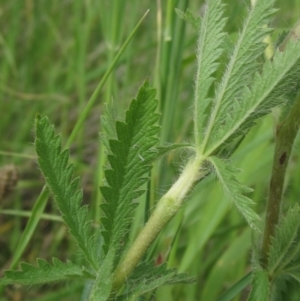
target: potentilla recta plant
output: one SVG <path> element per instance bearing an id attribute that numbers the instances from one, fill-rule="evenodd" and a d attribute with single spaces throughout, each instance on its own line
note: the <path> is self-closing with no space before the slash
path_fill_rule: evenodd
<path id="1" fill-rule="evenodd" d="M 219 0 L 207 0 L 205 7 L 205 12 L 200 22 L 190 21 L 198 26 L 199 36 L 196 49 L 197 63 L 194 87 L 193 142 L 158 147 L 160 133 L 158 107 L 154 88 L 146 81 L 139 89 L 136 98 L 132 100 L 124 120 L 117 120 L 108 107 L 103 117 L 101 138 L 106 151 L 107 167 L 105 171 L 105 181 L 100 188 L 105 201 L 102 206 L 101 229 L 92 229 L 87 206 L 82 206 L 82 192 L 78 187 L 79 179 L 73 179 L 73 165 L 69 163 L 69 151 L 61 148 L 61 137 L 57 136 L 47 117 L 37 115 L 35 123 L 36 138 L 35 143 L 39 166 L 44 176 L 47 188 L 51 193 L 64 221 L 86 260 L 84 265 L 68 261 L 64 263 L 56 258 L 51 263 L 38 258 L 36 266 L 21 262 L 20 270 L 7 270 L 0 284 L 16 284 L 31 285 L 74 280 L 91 281 L 89 300 L 135 300 L 140 296 L 162 285 L 194 281 L 189 275 L 177 273 L 176 269 L 168 269 L 165 264 L 157 266 L 145 256 L 151 245 L 165 226 L 182 207 L 192 189 L 206 176 L 213 174 L 223 187 L 225 198 L 234 204 L 257 236 L 261 236 L 258 224 L 259 216 L 252 208 L 253 202 L 247 195 L 251 189 L 240 184 L 236 178 L 237 169 L 231 165 L 230 157 L 247 133 L 259 118 L 269 113 L 274 106 L 289 104 L 290 109 L 282 118 L 283 128 L 287 131 L 292 126 L 294 131 L 290 138 L 282 129 L 280 134 L 288 140 L 289 149 L 282 158 L 282 139 L 278 143 L 278 156 L 286 167 L 290 153 L 298 128 L 299 99 L 297 95 L 300 84 L 300 43 L 295 35 L 288 36 L 282 47 L 275 51 L 271 59 L 265 59 L 264 54 L 267 45 L 262 41 L 273 32 L 268 26 L 276 11 L 273 7 L 274 0 L 257 0 L 251 7 L 235 42 L 230 48 L 227 65 L 221 79 L 217 81 L 214 74 L 219 70 L 221 57 L 224 53 L 225 41 L 228 37 L 224 29 L 226 24 L 225 5 Z M 300 217 L 298 207 L 291 208 L 285 217 L 280 217 L 280 202 L 277 202 L 276 217 L 268 210 L 262 247 L 254 245 L 253 258 L 252 289 L 248 300 L 274 300 L 278 279 L 293 278 L 300 282 L 300 247 L 298 242 Z M 187 148 L 190 154 L 178 178 L 157 203 L 149 219 L 132 244 L 127 243 L 134 211 L 149 179 L 149 174 L 155 159 L 176 148 Z M 281 173 L 284 180 L 285 168 Z M 101 234 L 101 240 L 94 239 Z M 276 169 L 273 176 L 277 179 Z M 189 15 L 182 14 L 189 20 Z"/>

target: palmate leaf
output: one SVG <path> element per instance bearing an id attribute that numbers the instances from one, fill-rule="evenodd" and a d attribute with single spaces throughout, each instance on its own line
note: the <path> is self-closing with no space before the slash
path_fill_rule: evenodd
<path id="1" fill-rule="evenodd" d="M 271 16 L 275 13 L 275 9 L 271 9 L 274 1 L 270 0 L 260 0 L 255 2 L 249 13 L 232 53 L 225 72 L 216 90 L 212 108 L 209 113 L 209 120 L 203 126 L 201 131 L 205 134 L 200 148 L 203 153 L 208 153 L 207 149 L 215 141 L 215 134 L 226 121 L 228 109 L 232 108 L 235 99 L 241 100 L 240 98 L 245 86 L 250 84 L 254 73 L 258 67 L 257 58 L 262 55 L 265 47 L 262 42 L 263 38 L 271 31 L 263 26 L 270 21 Z M 199 107 L 203 107 L 203 103 L 200 102 Z M 216 24 L 213 25 L 217 28 Z"/>
<path id="2" fill-rule="evenodd" d="M 230 165 L 225 161 L 216 157 L 209 157 L 208 160 L 212 166 L 214 173 L 219 181 L 223 189 L 225 196 L 228 200 L 232 201 L 239 211 L 244 217 L 248 223 L 253 229 L 258 230 L 255 224 L 255 222 L 259 220 L 259 216 L 255 213 L 251 207 L 253 205 L 253 201 L 247 197 L 242 194 L 244 193 L 248 193 L 253 190 L 239 183 L 236 179 L 234 174 L 238 171 Z"/>
<path id="3" fill-rule="evenodd" d="M 286 273 L 296 275 L 300 268 L 300 262 L 297 264 L 295 264 L 294 260 L 299 257 L 300 252 L 299 233 L 300 221 L 299 206 L 295 206 L 294 208 L 290 208 L 286 216 L 282 218 L 278 226 L 277 226 L 274 238 L 272 238 L 272 242 L 269 254 L 268 266 L 268 270 L 271 275 L 274 274 Z"/>
<path id="4" fill-rule="evenodd" d="M 128 230 L 131 220 L 131 215 L 133 210 L 137 205 L 135 201 L 143 192 L 140 188 L 148 179 L 148 174 L 151 168 L 151 164 L 158 154 L 154 148 L 158 141 L 158 136 L 159 128 L 156 124 L 160 116 L 155 111 L 159 102 L 155 98 L 155 90 L 146 82 L 140 89 L 136 99 L 132 100 L 129 109 L 126 113 L 125 122 L 117 121 L 116 126 L 117 139 L 108 139 L 109 143 L 109 152 L 107 157 L 110 167 L 109 169 L 105 170 L 107 185 L 100 188 L 105 199 L 106 203 L 102 205 L 102 209 L 105 215 L 101 220 L 104 226 L 105 230 L 103 234 L 105 245 L 103 246 L 106 254 L 111 247 L 115 248 L 117 256 L 120 256 L 118 250 L 120 250 L 122 241 Z"/>
<path id="5" fill-rule="evenodd" d="M 73 172 L 73 164 L 68 165 L 69 154 L 67 150 L 61 152 L 61 137 L 55 135 L 53 126 L 50 125 L 48 118 L 37 116 L 36 121 L 36 139 L 35 143 L 39 166 L 45 178 L 47 185 L 51 191 L 64 220 L 73 236 L 76 240 L 78 245 L 83 252 L 86 258 L 96 271 L 98 268 L 98 258 L 94 241 L 88 216 L 87 206 L 81 206 L 82 198 L 82 191 L 77 188 L 79 179 L 72 180 Z"/>
<path id="6" fill-rule="evenodd" d="M 211 101 L 208 97 L 208 93 L 211 86 L 214 81 L 213 74 L 217 69 L 219 65 L 217 61 L 220 57 L 223 51 L 221 46 L 224 39 L 225 34 L 223 30 L 227 19 L 223 18 L 224 6 L 220 0 L 207 0 L 205 13 L 201 22 L 201 26 L 200 31 L 197 48 L 197 69 L 195 83 L 194 123 L 194 127 L 196 147 L 202 141 L 207 117 L 207 111 L 209 108 Z"/>
<path id="7" fill-rule="evenodd" d="M 158 266 L 154 266 L 153 263 L 146 263 L 144 262 L 136 268 L 131 276 L 127 281 L 128 289 L 128 293 L 122 296 L 120 300 L 132 300 L 133 296 L 137 297 L 163 285 L 169 284 L 184 283 L 191 283 L 196 280 L 184 273 L 178 274 L 176 269 L 167 269 L 166 263 Z"/>
<path id="8" fill-rule="evenodd" d="M 96 277 L 83 268 L 76 265 L 69 261 L 66 264 L 55 258 L 54 257 L 51 264 L 41 259 L 37 259 L 37 266 L 34 266 L 27 263 L 21 263 L 21 271 L 10 270 L 5 272 L 5 277 L 0 280 L 0 285 L 16 284 L 29 285 L 40 285 L 45 283 L 49 283 L 66 281 L 74 279 L 93 279 Z"/>
<path id="9" fill-rule="evenodd" d="M 287 101 L 292 90 L 297 90 L 300 86 L 300 42 L 291 41 L 287 46 L 283 53 L 277 51 L 272 62 L 267 61 L 263 68 L 262 74 L 255 74 L 254 81 L 251 90 L 245 88 L 240 101 L 232 101 L 232 107 L 227 111 L 226 118 L 222 124 L 217 123 L 215 128 L 212 132 L 210 141 L 206 153 L 210 154 L 223 144 L 228 143 L 238 136 L 244 135 L 247 130 L 254 125 L 254 122 L 260 117 L 270 112 L 270 109 L 277 105 L 281 104 Z"/>

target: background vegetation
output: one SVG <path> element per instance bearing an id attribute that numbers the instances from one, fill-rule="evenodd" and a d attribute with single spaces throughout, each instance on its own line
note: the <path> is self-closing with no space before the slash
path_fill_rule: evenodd
<path id="1" fill-rule="evenodd" d="M 119 61 L 118 65 L 108 80 L 92 111 L 71 148 L 71 156 L 76 168 L 76 174 L 81 176 L 85 202 L 92 208 L 91 213 L 97 228 L 101 198 L 98 187 L 102 179 L 103 153 L 99 139 L 100 117 L 104 108 L 103 104 L 114 102 L 119 116 L 123 116 L 124 110 L 146 77 L 157 89 L 161 107 L 163 128 L 161 142 L 178 142 L 189 141 L 193 129 L 191 121 L 197 32 L 176 15 L 174 8 L 178 8 L 184 11 L 188 8 L 196 14 L 201 14 L 203 7 L 202 1 L 188 0 L 149 1 L 91 0 L 56 1 L 2 0 L 0 6 L 0 165 L 0 256 L 1 277 L 5 269 L 17 265 L 20 260 L 33 263 L 37 257 L 49 260 L 54 256 L 61 259 L 78 257 L 73 241 L 60 219 L 52 201 L 47 201 L 45 208 L 34 206 L 44 183 L 36 164 L 33 142 L 33 124 L 36 113 L 47 115 L 65 141 L 68 137 L 80 112 L 114 58 L 119 48 L 143 14 L 150 8 L 149 13 Z M 249 272 L 251 257 L 251 231 L 237 211 L 224 201 L 221 192 L 212 178 L 206 178 L 193 192 L 185 207 L 168 225 L 153 248 L 153 255 L 158 263 L 167 261 L 169 267 L 178 267 L 179 271 L 197 275 L 196 284 L 162 287 L 157 290 L 155 300 L 213 300 Z M 273 119 L 277 117 L 275 111 L 273 116 L 267 116 L 252 130 L 232 158 L 233 163 L 243 171 L 238 177 L 241 182 L 255 190 L 251 196 L 256 203 L 256 212 L 264 216 L 273 152 Z M 132 239 L 142 226 L 145 216 L 158 198 L 173 182 L 187 154 L 182 152 L 165 158 L 155 166 L 152 176 L 152 189 L 147 203 L 141 202 L 131 234 Z M 77 283 L 40 288 L 10 287 L 1 290 L 0 300 L 84 300 L 85 287 Z M 280 10 L 273 23 L 279 34 L 293 26 L 299 17 L 300 0 L 289 1 L 279 0 L 276 5 Z M 284 202 L 289 205 L 297 203 L 300 193 L 300 177 L 297 145 L 289 167 Z M 246 8 L 244 1 L 227 0 L 228 21 L 226 30 L 234 36 L 240 27 Z M 2 167 L 13 163 L 19 174 L 16 189 L 8 195 L 3 185 L 12 174 Z M 234 300 L 245 300 L 246 290 Z M 28 226 L 28 215 L 35 213 Z"/>

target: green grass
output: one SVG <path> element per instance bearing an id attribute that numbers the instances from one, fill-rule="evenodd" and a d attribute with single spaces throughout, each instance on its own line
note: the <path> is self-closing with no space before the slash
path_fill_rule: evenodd
<path id="1" fill-rule="evenodd" d="M 3 0 L 0 5 L 0 166 L 15 164 L 19 170 L 20 178 L 16 189 L 0 203 L 1 209 L 15 209 L 15 215 L 0 214 L 0 260 L 1 272 L 10 267 L 16 267 L 20 261 L 34 263 L 37 256 L 48 260 L 54 256 L 61 259 L 72 258 L 79 260 L 73 240 L 61 222 L 44 219 L 43 213 L 57 216 L 58 212 L 46 193 L 40 193 L 44 184 L 34 160 L 27 156 L 35 156 L 33 145 L 33 124 L 36 113 L 48 116 L 66 143 L 75 126 L 77 118 L 114 61 L 117 52 L 146 11 L 151 10 L 123 53 L 99 94 L 95 95 L 91 109 L 77 135 L 72 137 L 71 154 L 76 174 L 81 176 L 84 190 L 84 200 L 91 208 L 96 228 L 100 213 L 99 206 L 103 201 L 98 188 L 103 179 L 104 151 L 99 139 L 100 117 L 104 110 L 103 104 L 114 102 L 118 116 L 123 116 L 129 101 L 147 77 L 157 90 L 162 113 L 161 123 L 163 127 L 160 143 L 190 141 L 193 130 L 191 120 L 194 84 L 196 32 L 175 13 L 174 8 L 187 9 L 199 14 L 203 7 L 196 0 L 140 1 L 63 1 Z M 178 267 L 181 272 L 189 272 L 197 277 L 196 284 L 161 287 L 156 292 L 156 300 L 214 300 L 249 272 L 251 257 L 250 251 L 251 237 L 249 229 L 236 210 L 222 200 L 222 191 L 218 189 L 213 179 L 206 178 L 192 193 L 184 208 L 161 233 L 153 249 L 154 258 L 166 260 L 169 267 Z M 256 204 L 256 212 L 263 216 L 265 210 L 274 145 L 272 116 L 267 116 L 252 130 L 232 158 L 233 165 L 240 168 L 239 181 L 254 189 L 252 197 Z M 131 236 L 132 240 L 141 228 L 146 215 L 155 202 L 171 185 L 176 177 L 187 154 L 181 152 L 164 158 L 155 166 L 151 176 L 151 192 L 137 210 Z M 82 287 L 77 284 L 38 288 L 10 287 L 1 290 L 0 300 L 10 300 L 18 297 L 24 300 L 82 300 L 89 283 Z M 296 22 L 300 11 L 300 1 L 282 1 L 277 1 L 276 6 L 281 9 L 273 22 L 281 30 L 289 29 Z M 298 152 L 294 151 L 288 173 L 287 189 L 285 193 L 286 203 L 293 204 L 299 197 L 300 173 L 298 167 Z M 234 37 L 246 12 L 243 0 L 234 4 L 228 0 L 227 13 L 230 18 L 226 28 Z M 31 211 L 32 219 L 22 216 L 21 211 Z M 245 295 L 239 294 L 233 300 L 245 300 Z"/>

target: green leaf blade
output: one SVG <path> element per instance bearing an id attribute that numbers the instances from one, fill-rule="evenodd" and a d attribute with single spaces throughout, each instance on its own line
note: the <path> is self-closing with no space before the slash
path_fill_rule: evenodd
<path id="1" fill-rule="evenodd" d="M 261 269 L 254 271 L 253 275 L 252 284 L 252 289 L 248 298 L 247 301 L 264 301 L 269 300 L 270 292 L 270 285 L 267 271 L 263 270 L 264 269 Z"/>
<path id="2" fill-rule="evenodd" d="M 203 138 L 207 116 L 207 110 L 210 105 L 210 100 L 208 97 L 209 90 L 214 80 L 213 74 L 217 69 L 219 65 L 217 61 L 220 57 L 223 51 L 221 45 L 224 39 L 225 35 L 223 31 L 226 21 L 227 20 L 223 17 L 224 5 L 220 0 L 215 1 L 209 0 L 206 3 L 206 9 L 201 25 L 197 48 L 197 67 L 195 83 L 194 123 L 195 141 L 197 147 Z"/>
<path id="3" fill-rule="evenodd" d="M 111 293 L 113 275 L 112 277 L 113 268 L 114 256 L 115 258 L 114 250 L 111 248 L 104 259 L 98 272 L 97 271 L 97 276 L 94 282 L 90 292 L 89 301 L 107 301 Z"/>
<path id="4" fill-rule="evenodd" d="M 272 108 L 289 100 L 288 96 L 291 91 L 299 89 L 300 75 L 300 42 L 291 41 L 287 46 L 283 53 L 277 51 L 272 62 L 266 62 L 263 69 L 262 74 L 256 74 L 254 80 L 253 85 L 251 90 L 245 89 L 240 101 L 236 101 L 230 113 L 226 114 L 226 119 L 223 125 L 219 127 L 218 131 L 214 132 L 214 142 L 212 142 L 207 151 L 207 154 L 213 152 L 224 143 L 228 143 L 237 137 L 244 135 L 247 130 L 252 127 L 257 119 L 269 113 Z"/>
<path id="5" fill-rule="evenodd" d="M 102 234 L 104 238 L 104 251 L 107 253 L 110 248 L 114 248 L 118 257 L 121 246 L 121 242 L 129 229 L 132 212 L 136 206 L 134 202 L 143 192 L 139 187 L 146 183 L 149 177 L 145 176 L 150 171 L 152 162 L 157 156 L 157 151 L 153 149 L 158 141 L 158 136 L 159 128 L 156 124 L 160 116 L 155 111 L 159 102 L 155 98 L 155 90 L 146 82 L 139 90 L 137 98 L 132 101 L 126 115 L 125 122 L 116 121 L 116 129 L 117 139 L 107 139 L 109 142 L 109 153 L 107 157 L 110 165 L 109 169 L 105 170 L 105 174 L 107 185 L 100 187 L 101 191 L 106 201 L 101 207 L 105 215 L 101 220 L 104 226 L 105 230 Z"/>
<path id="6" fill-rule="evenodd" d="M 90 274 L 85 272 L 83 268 L 76 265 L 69 261 L 66 263 L 64 263 L 54 257 L 51 264 L 41 259 L 37 259 L 37 266 L 34 266 L 27 263 L 21 263 L 21 271 L 9 270 L 5 272 L 5 277 L 0 280 L 0 284 L 8 285 L 9 284 L 34 285 L 40 285 L 48 283 L 60 282 L 64 281 L 68 281 L 75 278 L 80 279 L 92 279 L 95 277 Z"/>
<path id="7" fill-rule="evenodd" d="M 276 228 L 275 236 L 272 239 L 272 243 L 270 248 L 268 264 L 268 269 L 271 275 L 274 273 L 278 274 L 282 272 L 285 268 L 289 270 L 289 262 L 290 264 L 297 255 L 299 258 L 299 241 L 298 243 L 299 236 L 300 218 L 299 209 L 298 205 L 293 208 L 290 208 L 286 216 L 282 218 L 279 224 Z M 293 268 L 294 264 L 290 267 Z"/>
<path id="8" fill-rule="evenodd" d="M 262 55 L 265 47 L 262 42 L 264 37 L 271 31 L 263 26 L 269 22 L 275 11 L 272 7 L 274 1 L 264 0 L 256 1 L 251 9 L 231 55 L 229 63 L 220 83 L 217 87 L 212 107 L 210 113 L 210 117 L 205 127 L 205 136 L 202 141 L 201 148 L 202 152 L 206 154 L 212 154 L 211 147 L 221 135 L 218 134 L 221 128 L 224 127 L 224 123 L 228 117 L 228 112 L 234 105 L 235 100 L 243 102 L 241 95 L 245 87 L 251 83 L 253 74 L 258 70 L 258 65 L 257 58 Z"/>
<path id="9" fill-rule="evenodd" d="M 254 229 L 258 231 L 258 229 L 255 224 L 260 218 L 253 210 L 251 207 L 253 205 L 253 201 L 247 197 L 242 194 L 244 193 L 248 193 L 253 190 L 241 184 L 235 179 L 234 174 L 237 170 L 231 166 L 226 162 L 216 157 L 209 157 L 208 160 L 211 164 L 215 174 L 221 185 L 227 198 L 234 203 L 238 210 L 243 216 L 249 225 Z"/>
<path id="10" fill-rule="evenodd" d="M 78 245 L 83 252 L 89 262 L 96 271 L 99 263 L 96 248 L 93 239 L 93 235 L 88 218 L 88 213 L 87 206 L 81 206 L 82 198 L 82 191 L 77 188 L 79 179 L 72 180 L 73 172 L 73 166 L 68 164 L 69 154 L 67 150 L 61 152 L 61 140 L 60 136 L 55 136 L 54 129 L 50 124 L 48 118 L 42 118 L 38 116 L 36 119 L 36 139 L 35 144 L 38 157 L 38 162 L 47 184 L 53 194 L 57 205 L 62 214 L 62 216 L 70 231 L 70 232 L 76 240 Z"/>

